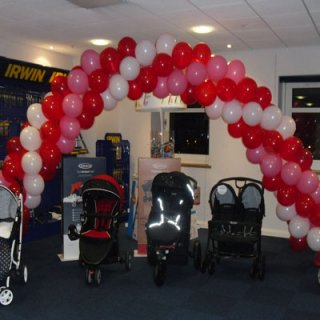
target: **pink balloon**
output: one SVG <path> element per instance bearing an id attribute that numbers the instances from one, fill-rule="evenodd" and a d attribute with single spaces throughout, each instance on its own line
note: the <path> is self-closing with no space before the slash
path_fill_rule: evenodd
<path id="1" fill-rule="evenodd" d="M 217 97 L 216 97 L 215 101 L 210 105 L 205 107 L 205 111 L 207 115 L 210 119 L 217 119 L 221 116 L 224 105 L 224 102 Z"/>
<path id="2" fill-rule="evenodd" d="M 205 65 L 203 63 L 195 61 L 196 62 L 192 62 L 187 68 L 186 75 L 187 79 L 191 85 L 199 85 L 205 80 L 207 72 L 206 69 Z"/>
<path id="3" fill-rule="evenodd" d="M 76 145 L 76 140 L 74 139 L 68 139 L 62 135 L 61 135 L 57 143 L 56 144 L 59 149 L 63 154 L 67 154 L 73 151 Z"/>
<path id="4" fill-rule="evenodd" d="M 62 107 L 65 114 L 66 115 L 70 117 L 77 117 L 81 114 L 83 109 L 83 105 L 82 100 L 79 95 L 72 93 L 65 96 L 62 103 Z"/>
<path id="5" fill-rule="evenodd" d="M 257 164 L 261 163 L 262 159 L 265 157 L 266 153 L 266 152 L 262 144 L 258 147 L 253 149 L 247 149 L 246 152 L 246 156 L 249 162 L 254 163 L 252 164 Z"/>
<path id="6" fill-rule="evenodd" d="M 263 174 L 264 175 L 267 177 L 274 177 L 278 175 L 280 173 L 282 165 L 282 160 L 280 156 L 276 154 L 272 153 L 267 153 L 262 160 L 260 164 L 260 167 Z"/>
<path id="7" fill-rule="evenodd" d="M 319 180 L 317 174 L 314 172 L 310 170 L 305 170 L 307 171 L 303 171 L 299 180 L 297 184 L 297 189 L 302 193 L 307 194 L 311 194 L 317 190 L 319 184 Z"/>
<path id="8" fill-rule="evenodd" d="M 318 183 L 318 185 L 315 191 L 310 195 L 312 199 L 313 199 L 316 204 L 319 204 L 320 202 L 320 183 Z"/>
<path id="9" fill-rule="evenodd" d="M 169 92 L 167 84 L 167 78 L 165 77 L 158 77 L 156 88 L 154 89 L 153 94 L 156 97 L 161 99 L 167 97 L 169 94 Z"/>
<path id="10" fill-rule="evenodd" d="M 61 133 L 65 138 L 70 139 L 75 139 L 80 133 L 80 125 L 79 121 L 75 118 L 73 118 L 66 116 L 61 117 L 60 126 Z"/>
<path id="11" fill-rule="evenodd" d="M 78 94 L 82 94 L 86 92 L 87 91 L 89 86 L 88 81 L 88 76 L 82 69 L 78 68 L 70 71 L 69 75 L 68 73 L 67 81 L 69 89 L 74 93 Z"/>
<path id="12" fill-rule="evenodd" d="M 286 162 L 288 163 L 284 164 L 281 170 L 281 177 L 284 183 L 285 183 L 290 186 L 293 186 L 297 184 L 301 176 L 302 171 L 300 167 L 297 163 L 293 162 Z"/>
<path id="13" fill-rule="evenodd" d="M 80 63 L 82 68 L 86 73 L 88 75 L 95 70 L 101 68 L 100 60 L 100 56 L 96 51 L 92 49 L 88 49 L 83 52 L 80 59 L 81 63 Z"/>
<path id="14" fill-rule="evenodd" d="M 182 70 L 176 69 L 168 76 L 167 83 L 169 91 L 172 95 L 181 95 L 187 88 L 187 80 Z"/>
<path id="15" fill-rule="evenodd" d="M 232 79 L 236 84 L 240 82 L 245 76 L 245 67 L 243 63 L 239 60 L 233 60 L 229 62 L 227 71 L 225 77 L 228 78 Z"/>
<path id="16" fill-rule="evenodd" d="M 222 79 L 225 75 L 227 71 L 228 67 L 227 62 L 225 58 L 219 55 L 215 55 L 215 56 L 210 58 L 208 62 L 206 67 L 207 69 L 208 78 L 213 81 L 218 81 Z"/>

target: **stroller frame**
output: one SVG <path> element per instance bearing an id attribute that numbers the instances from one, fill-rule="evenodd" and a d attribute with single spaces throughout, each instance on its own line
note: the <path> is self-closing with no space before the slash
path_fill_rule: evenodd
<path id="1" fill-rule="evenodd" d="M 0 255 L 9 254 L 9 252 L 4 251 L 10 251 L 10 261 L 7 270 L 5 270 L 0 266 L 1 275 L 0 280 L 1 280 L 0 287 L 0 304 L 6 306 L 10 304 L 13 300 L 13 293 L 10 287 L 11 277 L 15 280 L 20 280 L 26 285 L 28 278 L 28 270 L 26 265 L 21 263 L 22 242 L 23 228 L 23 197 L 21 193 L 18 195 L 14 194 L 10 189 L 0 184 L 1 201 L 7 205 L 8 210 L 15 208 L 15 215 L 13 218 L 13 212 L 9 212 L 6 217 L 4 212 L 0 212 L 0 225 L 3 224 L 0 235 Z M 3 199 L 3 196 L 9 196 L 13 203 L 9 204 Z M 0 260 L 5 262 L 6 257 Z M 1 207 L 1 211 L 5 208 Z M 4 282 L 1 278 L 5 278 Z M 12 224 L 10 231 L 9 227 Z M 5 274 L 4 271 L 7 271 Z"/>
<path id="2" fill-rule="evenodd" d="M 212 219 L 208 222 L 208 235 L 205 255 L 201 265 L 201 271 L 211 274 L 215 273 L 215 265 L 220 262 L 220 257 L 249 258 L 253 260 L 250 272 L 250 275 L 253 279 L 257 274 L 259 279 L 263 280 L 265 273 L 265 257 L 261 250 L 261 233 L 262 221 L 265 214 L 264 196 L 264 188 L 261 181 L 245 177 L 231 177 L 219 180 L 212 188 L 210 193 L 209 202 L 212 215 Z M 258 205 L 248 208 L 244 194 L 249 195 L 250 190 L 258 202 L 259 197 L 261 197 Z M 226 198 L 229 191 L 232 197 L 223 203 L 222 199 L 217 199 L 220 191 Z M 237 191 L 232 187 L 232 183 Z"/>

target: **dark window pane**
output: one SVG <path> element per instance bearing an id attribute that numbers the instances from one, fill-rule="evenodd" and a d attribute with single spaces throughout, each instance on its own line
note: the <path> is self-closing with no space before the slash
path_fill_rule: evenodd
<path id="1" fill-rule="evenodd" d="M 295 136 L 301 139 L 305 147 L 310 149 L 312 153 L 315 160 L 320 160 L 320 113 L 293 113 L 292 116 L 296 123 L 296 129 Z"/>
<path id="2" fill-rule="evenodd" d="M 178 112 L 176 113 L 170 113 L 170 132 L 174 132 L 174 137 L 175 145 L 174 147 L 175 153 L 192 154 L 196 154 L 209 155 L 209 120 L 206 113 L 188 113 Z"/>
<path id="3" fill-rule="evenodd" d="M 296 88 L 292 89 L 292 108 L 319 108 L 320 106 L 320 88 Z"/>

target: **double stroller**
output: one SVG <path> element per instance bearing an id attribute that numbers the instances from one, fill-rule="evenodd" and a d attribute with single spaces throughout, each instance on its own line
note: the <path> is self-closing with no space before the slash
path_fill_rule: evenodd
<path id="1" fill-rule="evenodd" d="M 21 263 L 23 216 L 23 201 L 22 194 L 16 195 L 9 189 L 4 186 L 0 185 L 0 304 L 5 306 L 10 304 L 13 300 L 13 293 L 10 287 L 11 276 L 15 280 L 22 280 L 23 283 L 27 283 L 28 277 L 28 271 L 26 265 Z"/>
<path id="2" fill-rule="evenodd" d="M 149 262 L 154 268 L 153 276 L 155 283 L 159 286 L 163 285 L 166 275 L 167 263 L 179 265 L 183 265 L 187 264 L 189 255 L 190 230 L 191 218 L 191 210 L 193 206 L 194 196 L 194 191 L 196 187 L 196 181 L 183 173 L 174 171 L 175 172 L 163 173 L 156 175 L 152 182 L 151 193 L 152 191 L 152 204 L 150 213 L 145 227 L 147 239 L 147 258 Z M 199 241 L 195 241 L 193 247 L 193 257 L 195 266 L 200 267 L 201 261 L 201 249 Z"/>
<path id="3" fill-rule="evenodd" d="M 81 222 L 81 227 L 79 231 L 75 225 L 70 225 L 68 229 L 68 235 L 71 241 L 79 239 L 79 261 L 80 265 L 85 267 L 85 279 L 88 285 L 94 282 L 98 287 L 101 283 L 101 264 L 124 263 L 127 271 L 131 270 L 131 264 L 133 255 L 132 251 L 127 251 L 124 257 L 120 256 L 118 236 L 119 229 L 123 212 L 124 198 L 124 193 L 123 189 L 113 177 L 108 175 L 98 175 L 84 182 L 81 193 L 83 208 L 80 218 Z"/>
<path id="4" fill-rule="evenodd" d="M 253 279 L 257 274 L 260 280 L 264 279 L 265 269 L 265 257 L 261 251 L 261 235 L 262 221 L 265 214 L 264 195 L 264 189 L 261 182 L 254 179 L 243 177 L 232 177 L 221 180 L 211 188 L 209 202 L 212 214 L 212 218 L 208 223 L 208 236 L 206 252 L 201 267 L 201 271 L 213 274 L 215 270 L 215 264 L 220 262 L 220 257 L 243 257 L 252 259 L 252 265 L 250 271 L 250 275 Z"/>

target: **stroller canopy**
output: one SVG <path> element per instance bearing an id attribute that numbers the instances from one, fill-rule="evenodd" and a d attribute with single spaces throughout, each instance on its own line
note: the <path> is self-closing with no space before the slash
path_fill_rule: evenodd
<path id="1" fill-rule="evenodd" d="M 10 220 L 15 219 L 15 218 L 17 214 L 17 210 L 19 206 L 18 201 L 16 197 L 11 190 L 1 185 L 0 186 L 0 220 Z"/>

